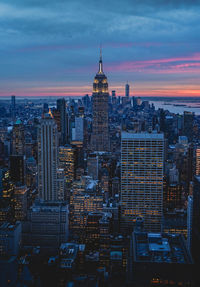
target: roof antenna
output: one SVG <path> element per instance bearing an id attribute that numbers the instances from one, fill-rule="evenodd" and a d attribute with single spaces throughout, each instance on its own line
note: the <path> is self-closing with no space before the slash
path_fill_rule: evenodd
<path id="1" fill-rule="evenodd" d="M 103 74 L 103 70 L 102 59 L 102 46 L 100 43 L 100 54 L 99 67 L 99 72 L 97 73 L 102 74 Z"/>

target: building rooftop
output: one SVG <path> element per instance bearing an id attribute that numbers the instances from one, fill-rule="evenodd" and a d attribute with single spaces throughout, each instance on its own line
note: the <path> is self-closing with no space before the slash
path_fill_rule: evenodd
<path id="1" fill-rule="evenodd" d="M 92 180 L 92 179 L 87 183 L 86 188 L 87 189 L 93 189 L 97 186 L 97 182 L 99 181 L 95 180 Z"/>
<path id="2" fill-rule="evenodd" d="M 15 123 L 15 125 L 19 125 L 22 124 L 22 123 L 20 119 L 18 119 Z"/>
<path id="3" fill-rule="evenodd" d="M 30 207 L 30 210 L 33 212 L 53 212 L 57 211 L 55 212 L 64 211 L 68 211 L 68 206 L 63 202 L 64 203 L 60 202 L 46 202 L 38 201 L 37 203 L 36 201 L 34 205 Z"/>
<path id="4" fill-rule="evenodd" d="M 71 269 L 73 266 L 75 262 L 75 258 L 76 259 L 79 247 L 79 245 L 74 243 L 62 243 L 60 247 L 60 254 L 61 258 L 60 263 L 60 267 L 63 268 Z"/>
<path id="5" fill-rule="evenodd" d="M 191 256 L 187 250 L 184 240 L 182 235 L 176 234 L 169 234 L 138 232 L 134 232 L 133 235 L 134 259 L 134 261 L 141 262 L 167 263 L 173 263 L 192 264 L 192 260 Z"/>
<path id="6" fill-rule="evenodd" d="M 21 194 L 22 195 L 26 193 L 27 191 L 27 187 L 25 186 L 20 186 L 15 188 L 15 192 L 14 192 L 16 196 L 17 194 L 20 195 Z"/>
<path id="7" fill-rule="evenodd" d="M 67 257 L 69 259 L 75 260 L 78 250 L 78 248 L 79 248 L 77 244 L 73 243 L 62 243 L 60 247 L 60 254 L 63 256 Z"/>
<path id="8" fill-rule="evenodd" d="M 150 133 L 144 132 L 139 133 L 129 132 L 122 132 L 121 134 L 121 138 L 124 139 L 153 139 L 157 140 L 164 139 L 164 137 L 163 133 L 158 133 L 154 132 Z"/>

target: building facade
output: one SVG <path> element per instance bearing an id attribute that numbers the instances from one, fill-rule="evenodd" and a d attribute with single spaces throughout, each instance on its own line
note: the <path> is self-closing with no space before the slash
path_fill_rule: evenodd
<path id="1" fill-rule="evenodd" d="M 24 126 L 20 120 L 17 120 L 14 125 L 13 128 L 12 146 L 12 154 L 15 155 L 24 155 L 25 151 L 25 141 L 24 130 Z"/>
<path id="2" fill-rule="evenodd" d="M 93 121 L 92 126 L 91 145 L 91 149 L 94 151 L 109 151 L 109 139 L 108 116 L 108 102 L 109 98 L 108 87 L 107 78 L 105 75 L 103 71 L 102 61 L 102 57 L 100 54 L 99 69 L 99 70 L 94 79 L 93 88 L 92 101 Z"/>
<path id="3" fill-rule="evenodd" d="M 58 146 L 57 139 L 57 127 L 55 122 L 51 114 L 46 114 L 44 118 L 41 121 L 38 132 L 38 182 L 39 196 L 41 200 L 48 201 L 54 201 L 58 200 L 57 185 L 57 144 Z"/>
<path id="4" fill-rule="evenodd" d="M 61 137 L 61 144 L 66 144 L 67 142 L 67 121 L 66 106 L 66 102 L 64 98 L 60 99 L 58 99 L 57 102 L 57 111 L 59 111 L 60 117 L 60 121 Z"/>
<path id="5" fill-rule="evenodd" d="M 161 229 L 161 225 L 163 213 L 163 167 L 164 145 L 164 138 L 163 134 L 153 133 L 131 133 L 123 132 L 121 136 L 121 212 L 121 223 L 122 229 L 127 228 L 133 228 L 137 218 L 141 216 L 144 220 L 144 226 L 145 230 L 159 232 Z"/>
<path id="6" fill-rule="evenodd" d="M 61 243 L 67 242 L 68 237 L 68 206 L 59 202 L 57 203 L 43 203 L 39 202 L 31 206 L 28 213 L 27 221 L 23 223 L 23 244 L 31 246 L 39 246 L 43 249 L 54 248 L 58 249 Z"/>

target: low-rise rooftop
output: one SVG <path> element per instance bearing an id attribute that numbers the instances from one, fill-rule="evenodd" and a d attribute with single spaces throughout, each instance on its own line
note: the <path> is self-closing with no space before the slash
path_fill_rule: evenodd
<path id="1" fill-rule="evenodd" d="M 187 250 L 183 237 L 179 234 L 168 234 L 139 232 L 135 232 L 133 235 L 134 260 L 134 261 L 141 262 L 167 263 L 176 263 L 189 264 L 193 262 L 191 256 Z"/>

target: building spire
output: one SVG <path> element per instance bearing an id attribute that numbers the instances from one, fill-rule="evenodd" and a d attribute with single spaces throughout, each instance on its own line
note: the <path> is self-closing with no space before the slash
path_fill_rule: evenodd
<path id="1" fill-rule="evenodd" d="M 102 57 L 102 47 L 100 44 L 100 56 L 99 65 L 99 69 L 98 74 L 103 74 L 103 70 Z"/>

